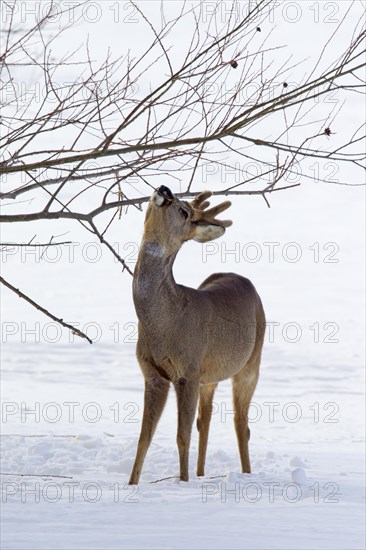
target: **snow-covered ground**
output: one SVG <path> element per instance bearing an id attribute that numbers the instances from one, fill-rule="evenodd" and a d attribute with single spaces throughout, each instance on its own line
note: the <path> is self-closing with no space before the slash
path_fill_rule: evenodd
<path id="1" fill-rule="evenodd" d="M 150 483 L 179 473 L 175 442 L 176 412 L 172 393 L 147 457 L 138 490 L 126 486 L 134 456 L 142 412 L 143 381 L 134 353 L 136 320 L 130 298 L 130 278 L 103 251 L 101 261 L 91 264 L 79 255 L 74 262 L 41 263 L 28 257 L 24 264 L 20 254 L 8 257 L 3 269 L 13 273 L 13 280 L 67 319 L 77 321 L 93 337 L 98 329 L 100 339 L 91 346 L 76 339 L 72 344 L 68 332 L 58 333 L 54 325 L 9 293 L 3 292 L 2 379 L 2 536 L 3 548 L 186 548 L 363 548 L 364 524 L 364 394 L 362 343 L 362 239 L 361 192 L 339 187 L 320 192 L 311 210 L 295 204 L 310 204 L 315 188 L 281 196 L 269 212 L 260 201 L 238 200 L 231 213 L 235 223 L 223 241 L 228 250 L 255 241 L 263 251 L 263 259 L 254 264 L 230 255 L 204 257 L 208 251 L 195 243 L 184 247 L 177 262 L 176 276 L 179 281 L 196 284 L 213 270 L 234 270 L 252 278 L 262 296 L 272 329 L 268 329 L 260 380 L 251 408 L 251 436 L 252 475 L 241 475 L 232 418 L 230 383 L 222 383 L 217 390 L 204 480 L 196 478 L 197 432 L 193 431 L 190 483 L 179 483 L 176 478 Z M 266 259 L 264 242 L 297 242 L 306 258 L 294 264 L 275 256 L 273 263 Z M 338 264 L 310 261 L 313 243 L 336 242 Z M 138 241 L 144 214 L 130 214 L 132 241 Z M 338 222 L 343 208 L 352 214 L 352 231 Z M 324 209 L 328 207 L 327 224 L 323 223 Z"/>
<path id="2" fill-rule="evenodd" d="M 138 549 L 143 548 L 262 549 L 363 549 L 365 544 L 364 440 L 364 231 L 364 188 L 306 182 L 305 186 L 271 196 L 271 210 L 258 198 L 236 198 L 230 212 L 234 224 L 221 239 L 206 245 L 187 243 L 176 260 L 176 281 L 195 287 L 213 271 L 235 271 L 252 279 L 262 297 L 268 322 L 261 374 L 250 413 L 252 475 L 241 475 L 233 422 L 230 381 L 221 383 L 216 393 L 204 479 L 195 477 L 198 437 L 194 428 L 191 447 L 189 484 L 178 482 L 178 459 L 175 441 L 176 419 L 175 397 L 172 391 L 145 462 L 139 487 L 126 486 L 132 466 L 142 417 L 143 381 L 135 356 L 136 320 L 131 294 L 131 279 L 104 249 L 68 221 L 57 224 L 57 235 L 68 230 L 76 246 L 51 249 L 42 257 L 30 251 L 2 252 L 3 275 L 53 312 L 85 330 L 96 341 L 91 345 L 69 334 L 8 291 L 2 290 L 1 360 L 2 364 L 1 468 L 2 510 L 2 549 Z M 145 214 L 132 210 L 111 228 L 109 241 L 117 243 L 133 269 Z M 23 240 L 37 233 L 37 240 L 50 231 L 39 221 L 31 226 L 3 229 L 2 239 Z M 339 178 L 352 181 L 352 170 Z M 361 100 L 354 112 L 361 112 Z"/>

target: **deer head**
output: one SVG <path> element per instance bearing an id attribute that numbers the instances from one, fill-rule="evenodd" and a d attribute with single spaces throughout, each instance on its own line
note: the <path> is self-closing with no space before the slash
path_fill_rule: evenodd
<path id="1" fill-rule="evenodd" d="M 161 186 L 152 194 L 146 216 L 144 240 L 157 242 L 170 254 L 177 252 L 184 242 L 192 239 L 198 242 L 203 243 L 220 237 L 225 233 L 225 229 L 233 223 L 229 220 L 219 220 L 215 217 L 231 206 L 231 201 L 226 201 L 208 210 L 209 203 L 207 199 L 213 194 L 209 191 L 205 191 L 196 196 L 194 200 L 190 202 L 180 200 L 174 196 L 170 189 L 165 186 Z"/>

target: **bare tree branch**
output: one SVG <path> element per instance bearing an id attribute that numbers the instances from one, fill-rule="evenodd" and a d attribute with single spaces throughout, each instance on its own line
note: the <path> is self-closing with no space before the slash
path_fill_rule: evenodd
<path id="1" fill-rule="evenodd" d="M 91 339 L 85 334 L 81 331 L 72 325 L 65 322 L 61 319 L 57 317 L 41 306 L 7 281 L 0 275 L 0 283 L 2 284 L 11 290 L 21 298 L 22 298 L 30 304 L 35 308 L 66 328 L 67 328 L 74 334 L 78 336 L 87 340 L 91 344 L 93 343 Z"/>

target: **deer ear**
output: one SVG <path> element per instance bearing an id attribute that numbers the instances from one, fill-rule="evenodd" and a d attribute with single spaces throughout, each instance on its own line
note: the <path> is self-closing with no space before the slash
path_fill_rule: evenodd
<path id="1" fill-rule="evenodd" d="M 219 225 L 210 224 L 206 222 L 198 222 L 195 224 L 195 228 L 192 239 L 197 242 L 204 243 L 213 240 L 222 236 L 225 232 L 225 228 Z"/>

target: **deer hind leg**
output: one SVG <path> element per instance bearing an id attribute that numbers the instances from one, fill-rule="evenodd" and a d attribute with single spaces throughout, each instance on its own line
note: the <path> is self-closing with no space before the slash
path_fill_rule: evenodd
<path id="1" fill-rule="evenodd" d="M 189 481 L 189 451 L 192 427 L 196 411 L 199 391 L 199 381 L 181 378 L 174 384 L 177 396 L 178 418 L 177 443 L 179 455 L 180 467 L 180 481 Z"/>
<path id="2" fill-rule="evenodd" d="M 250 459 L 249 454 L 249 448 L 250 430 L 248 424 L 248 413 L 251 399 L 257 383 L 260 357 L 257 359 L 250 359 L 243 369 L 232 378 L 233 385 L 234 417 L 234 421 L 237 438 L 242 469 L 242 473 L 251 473 Z"/>
<path id="3" fill-rule="evenodd" d="M 197 468 L 197 476 L 204 476 L 204 472 L 209 430 L 212 412 L 212 405 L 214 393 L 218 384 L 210 384 L 200 386 L 199 407 L 197 422 L 197 428 L 199 432 L 199 446 Z"/>
<path id="4" fill-rule="evenodd" d="M 145 380 L 144 409 L 140 436 L 138 444 L 136 456 L 129 482 L 129 484 L 138 484 L 144 460 L 160 417 L 164 408 L 167 399 L 169 388 L 169 382 L 160 377 L 150 377 L 149 380 Z"/>

